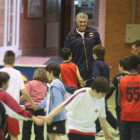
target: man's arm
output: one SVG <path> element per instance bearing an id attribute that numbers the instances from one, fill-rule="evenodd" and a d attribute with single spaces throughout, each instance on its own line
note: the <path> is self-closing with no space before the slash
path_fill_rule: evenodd
<path id="1" fill-rule="evenodd" d="M 64 44 L 65 49 L 66 48 L 70 48 L 70 37 L 69 36 L 71 35 L 68 34 Z"/>
<path id="2" fill-rule="evenodd" d="M 107 119 L 103 118 L 100 117 L 99 119 L 103 129 L 105 136 L 106 140 L 114 140 L 114 137 L 108 132 L 106 120 Z"/>

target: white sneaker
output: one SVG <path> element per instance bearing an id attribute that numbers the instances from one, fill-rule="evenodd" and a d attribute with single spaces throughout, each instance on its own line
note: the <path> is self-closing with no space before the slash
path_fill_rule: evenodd
<path id="1" fill-rule="evenodd" d="M 98 132 L 97 131 L 96 136 L 101 137 L 105 136 L 104 135 L 103 130 L 102 130 Z"/>

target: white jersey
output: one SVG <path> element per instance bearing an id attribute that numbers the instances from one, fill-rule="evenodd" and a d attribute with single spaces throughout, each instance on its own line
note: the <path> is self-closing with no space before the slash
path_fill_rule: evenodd
<path id="1" fill-rule="evenodd" d="M 78 90 L 67 100 L 63 103 L 63 104 L 68 111 L 67 116 L 67 121 L 68 133 L 70 129 L 75 130 L 82 132 L 96 132 L 95 123 L 96 119 L 99 117 L 105 118 L 106 117 L 105 108 L 105 99 L 103 98 L 99 99 L 95 97 L 92 97 L 89 92 L 88 92 L 90 88 L 83 88 L 79 90 Z"/>
<path id="2" fill-rule="evenodd" d="M 10 77 L 8 90 L 7 88 L 6 92 L 9 93 L 19 104 L 20 99 L 19 101 L 20 95 L 20 90 L 24 89 L 25 87 L 22 76 L 20 72 L 20 71 L 17 70 L 13 68 L 4 68 L 0 69 L 0 71 L 7 72 L 9 75 Z"/>

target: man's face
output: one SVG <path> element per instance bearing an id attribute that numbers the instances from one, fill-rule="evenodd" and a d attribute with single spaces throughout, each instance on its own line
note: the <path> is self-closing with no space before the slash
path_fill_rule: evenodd
<path id="1" fill-rule="evenodd" d="M 135 45 L 132 45 L 131 52 L 133 55 L 138 55 L 136 56 L 140 55 L 140 45 L 139 47 L 135 47 Z"/>
<path id="2" fill-rule="evenodd" d="M 88 19 L 87 18 L 83 18 L 79 17 L 76 22 L 77 22 L 77 27 L 79 31 L 85 31 L 87 26 Z"/>

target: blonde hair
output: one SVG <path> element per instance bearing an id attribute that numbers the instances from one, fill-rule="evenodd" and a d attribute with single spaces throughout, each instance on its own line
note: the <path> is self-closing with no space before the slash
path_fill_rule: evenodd
<path id="1" fill-rule="evenodd" d="M 33 76 L 33 80 L 36 80 L 46 83 L 48 82 L 48 79 L 46 75 L 46 70 L 42 68 L 37 68 L 39 69 L 36 69 Z"/>
<path id="2" fill-rule="evenodd" d="M 76 15 L 76 21 L 80 16 L 80 18 L 84 18 L 88 19 L 88 15 L 85 13 L 81 12 Z"/>
<path id="3" fill-rule="evenodd" d="M 14 52 L 9 50 L 10 51 L 7 51 L 5 52 L 3 62 L 6 64 L 13 65 L 15 61 L 15 53 Z"/>

